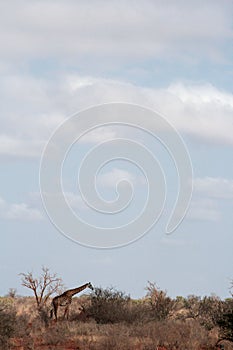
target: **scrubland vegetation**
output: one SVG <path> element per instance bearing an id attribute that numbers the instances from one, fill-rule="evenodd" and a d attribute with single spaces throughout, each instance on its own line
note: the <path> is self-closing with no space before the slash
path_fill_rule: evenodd
<path id="1" fill-rule="evenodd" d="M 165 291 L 161 290 L 154 284 L 149 282 L 147 288 L 147 295 L 142 299 L 134 300 L 122 292 L 111 288 L 96 288 L 88 295 L 73 298 L 69 320 L 63 320 L 63 314 L 64 310 L 60 307 L 59 318 L 57 322 L 49 318 L 51 297 L 40 305 L 35 297 L 17 297 L 14 290 L 9 290 L 9 295 L 0 298 L 0 349 L 8 350 L 35 350 L 39 349 L 58 350 L 68 349 L 77 350 L 162 350 L 185 349 L 190 350 L 233 349 L 233 298 L 222 300 L 215 296 L 207 296 L 202 298 L 195 296 L 170 298 Z M 38 298 L 40 293 L 38 288 Z"/>

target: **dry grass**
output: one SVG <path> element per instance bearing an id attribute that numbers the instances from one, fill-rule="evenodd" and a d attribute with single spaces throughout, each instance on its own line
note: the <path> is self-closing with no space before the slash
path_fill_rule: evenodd
<path id="1" fill-rule="evenodd" d="M 172 317 L 168 317 L 160 320 L 153 318 L 154 312 L 150 313 L 149 304 L 145 301 L 134 301 L 130 300 L 125 303 L 118 303 L 122 309 L 122 314 L 118 310 L 117 317 L 112 319 L 117 322 L 107 323 L 97 323 L 94 317 L 87 315 L 83 318 L 80 318 L 80 311 L 84 309 L 88 311 L 91 306 L 90 298 L 83 297 L 74 299 L 72 306 L 71 317 L 69 321 L 63 321 L 60 319 L 57 323 L 53 320 L 48 319 L 47 315 L 42 313 L 39 314 L 35 305 L 34 298 L 19 298 L 3 300 L 2 303 L 6 303 L 4 318 L 0 314 L 0 320 L 11 326 L 10 331 L 4 345 L 0 345 L 0 350 L 95 350 L 180 350 L 216 350 L 215 345 L 218 339 L 218 330 L 216 326 L 210 330 L 202 325 L 199 319 L 189 318 L 180 319 L 179 312 L 184 306 L 183 304 L 173 309 Z M 225 350 L 233 350 L 233 345 L 229 342 L 225 342 Z M 121 316 L 126 315 L 125 310 L 127 304 L 127 316 L 124 321 Z M 109 311 L 106 306 L 101 309 L 107 312 L 107 316 Z M 107 306 L 112 304 L 108 301 Z"/>

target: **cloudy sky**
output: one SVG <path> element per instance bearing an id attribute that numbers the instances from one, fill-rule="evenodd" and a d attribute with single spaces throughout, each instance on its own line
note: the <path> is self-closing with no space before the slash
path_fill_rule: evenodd
<path id="1" fill-rule="evenodd" d="M 45 1 L 14 0 L 0 3 L 0 39 L 1 43 L 0 68 L 0 92 L 1 96 L 0 125 L 0 157 L 1 161 L 0 214 L 1 225 L 0 270 L 1 278 L 0 295 L 6 294 L 9 288 L 17 288 L 19 294 L 28 293 L 20 285 L 19 272 L 33 271 L 36 275 L 44 264 L 63 277 L 66 287 L 73 287 L 90 280 L 95 286 L 113 286 L 130 294 L 134 297 L 143 297 L 148 280 L 156 283 L 171 296 L 195 294 L 200 295 L 215 293 L 222 297 L 228 297 L 230 282 L 233 277 L 232 262 L 233 239 L 232 232 L 233 173 L 232 161 L 233 141 L 233 44 L 233 2 L 227 0 L 183 1 L 128 1 Z M 172 235 L 165 235 L 164 230 L 170 203 L 156 227 L 139 240 L 123 248 L 104 250 L 87 248 L 71 241 L 59 233 L 49 220 L 42 205 L 39 186 L 39 169 L 42 152 L 53 131 L 72 114 L 94 105 L 114 101 L 135 103 L 158 111 L 177 129 L 188 147 L 194 172 L 194 190 L 190 208 L 183 222 Z M 64 173 L 67 198 L 77 213 L 93 224 L 114 224 L 119 218 L 100 217 L 85 206 L 78 191 L 74 173 L 88 150 L 99 143 L 115 137 L 126 137 L 139 140 L 153 151 L 165 169 L 171 201 L 175 198 L 174 170 L 169 162 L 169 157 L 159 144 L 141 132 L 116 126 L 103 128 L 86 135 L 72 155 Z M 141 172 L 130 164 L 119 160 L 107 165 L 99 174 L 97 181 L 100 193 L 108 200 L 114 200 L 116 183 L 122 178 L 127 179 L 135 186 L 135 202 L 128 213 L 120 217 L 123 223 L 139 212 L 141 201 L 145 200 L 146 182 Z"/>

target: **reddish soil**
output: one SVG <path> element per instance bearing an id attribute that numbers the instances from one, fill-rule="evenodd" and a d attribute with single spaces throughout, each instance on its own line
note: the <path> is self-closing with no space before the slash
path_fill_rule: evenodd
<path id="1" fill-rule="evenodd" d="M 73 341 L 71 340 L 66 343 L 67 344 L 59 345 L 53 345 L 43 344 L 42 340 L 40 339 L 35 339 L 34 341 L 34 345 L 33 349 L 38 350 L 48 350 L 52 349 L 61 350 L 81 350 L 81 348 L 77 346 L 77 344 Z M 11 350 L 24 350 L 28 349 L 29 341 L 28 343 L 25 339 L 19 338 L 13 338 L 11 342 Z"/>

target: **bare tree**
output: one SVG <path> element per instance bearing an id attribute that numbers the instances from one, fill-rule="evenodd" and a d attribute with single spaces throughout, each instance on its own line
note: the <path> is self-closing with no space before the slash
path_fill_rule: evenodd
<path id="1" fill-rule="evenodd" d="M 19 274 L 22 276 L 21 281 L 22 286 L 32 290 L 34 294 L 36 301 L 38 309 L 44 308 L 42 307 L 46 305 L 46 304 L 50 296 L 55 293 L 59 293 L 63 287 L 63 283 L 61 278 L 56 275 L 58 274 L 54 273 L 51 273 L 48 268 L 43 266 L 42 268 L 42 272 L 39 278 L 34 277 L 32 273 L 33 272 L 23 273 Z"/>
<path id="2" fill-rule="evenodd" d="M 13 299 L 17 297 L 16 296 L 17 289 L 13 288 L 9 288 L 8 292 L 6 296 L 7 297 L 9 297 Z"/>
<path id="3" fill-rule="evenodd" d="M 149 281 L 148 282 L 148 286 L 146 287 L 147 293 L 147 297 L 151 306 L 152 315 L 154 319 L 161 320 L 166 319 L 173 308 L 174 302 L 171 298 L 167 296 L 167 292 L 160 289 L 156 284 Z"/>

